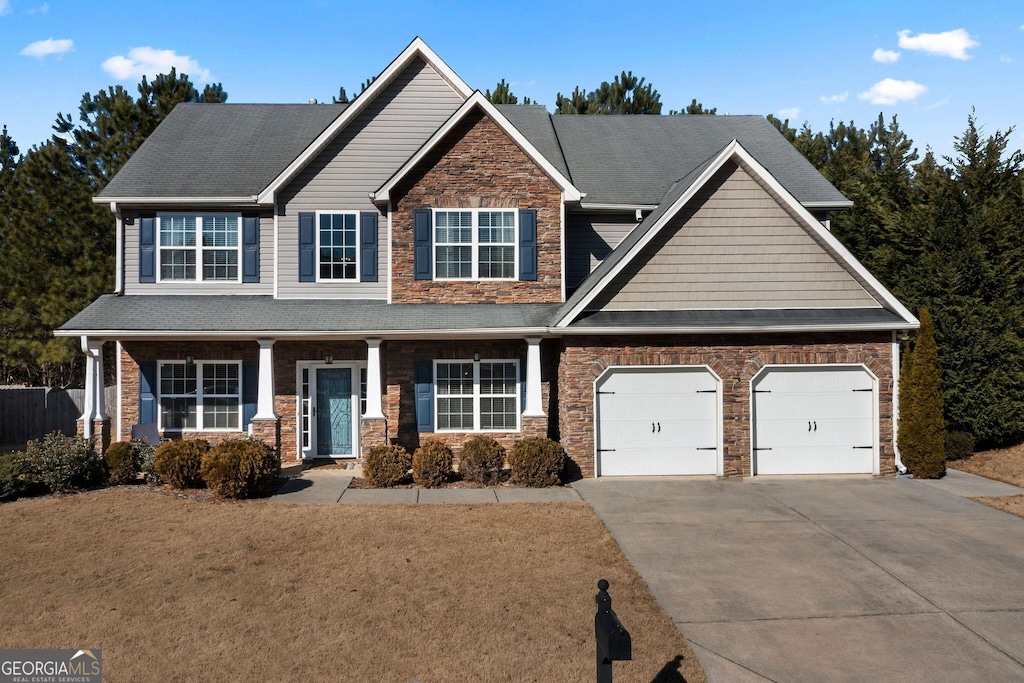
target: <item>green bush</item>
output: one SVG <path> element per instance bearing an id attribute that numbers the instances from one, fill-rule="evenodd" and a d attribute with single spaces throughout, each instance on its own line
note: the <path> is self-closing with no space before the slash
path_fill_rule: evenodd
<path id="1" fill-rule="evenodd" d="M 140 465 L 136 448 L 129 442 L 115 442 L 109 446 L 104 456 L 108 474 L 108 482 L 113 485 L 135 484 Z"/>
<path id="2" fill-rule="evenodd" d="M 566 453 L 559 443 L 547 438 L 535 437 L 527 437 L 515 443 L 509 454 L 509 463 L 511 467 L 511 481 L 515 484 L 531 487 L 544 487 L 558 485 L 565 463 Z"/>
<path id="3" fill-rule="evenodd" d="M 26 489 L 27 483 L 24 478 L 26 470 L 22 454 L 17 452 L 0 454 L 0 497 L 15 497 Z"/>
<path id="4" fill-rule="evenodd" d="M 499 483 L 505 462 L 505 449 L 492 437 L 485 435 L 478 435 L 467 441 L 463 446 L 460 456 L 459 472 L 463 479 L 480 483 L 486 485 L 493 485 Z"/>
<path id="5" fill-rule="evenodd" d="M 378 445 L 371 448 L 364 459 L 363 466 L 364 476 L 371 485 L 376 488 L 390 487 L 400 483 L 407 477 L 411 464 L 411 456 L 401 445 Z"/>
<path id="6" fill-rule="evenodd" d="M 58 432 L 53 432 L 38 440 L 29 442 L 23 460 L 26 470 L 26 482 L 40 484 L 55 492 L 64 492 L 76 489 L 101 484 L 105 475 L 105 465 L 101 457 L 95 452 L 92 441 L 83 438 L 67 436 Z"/>
<path id="7" fill-rule="evenodd" d="M 154 466 L 161 479 L 179 489 L 202 487 L 204 483 L 201 474 L 202 458 L 209 449 L 208 441 L 201 439 L 181 440 L 165 442 L 158 447 L 154 456 Z"/>
<path id="8" fill-rule="evenodd" d="M 972 434 L 965 432 L 947 432 L 945 436 L 945 451 L 947 460 L 960 460 L 969 457 L 974 454 L 975 438 Z"/>
<path id="9" fill-rule="evenodd" d="M 202 456 L 201 475 L 208 488 L 220 495 L 230 498 L 248 498 L 264 494 L 272 489 L 280 473 L 281 463 L 276 451 L 257 439 L 248 438 L 223 441 Z"/>
<path id="10" fill-rule="evenodd" d="M 140 470 L 144 477 L 147 484 L 152 485 L 158 485 L 164 483 L 155 467 L 155 456 L 156 448 L 146 440 L 132 440 L 132 444 L 136 451 Z"/>
<path id="11" fill-rule="evenodd" d="M 412 455 L 412 468 L 414 482 L 422 486 L 433 488 L 441 486 L 450 479 L 453 467 L 453 453 L 449 446 L 439 439 L 425 439 Z"/>

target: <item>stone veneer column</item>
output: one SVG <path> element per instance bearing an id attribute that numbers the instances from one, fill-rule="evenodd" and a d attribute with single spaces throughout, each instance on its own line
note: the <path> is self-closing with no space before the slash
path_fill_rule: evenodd
<path id="1" fill-rule="evenodd" d="M 99 454 L 103 455 L 110 445 L 112 440 L 111 418 L 107 417 L 103 419 L 95 419 L 93 425 L 94 443 Z"/>
<path id="2" fill-rule="evenodd" d="M 385 445 L 388 443 L 387 424 L 387 418 L 381 418 L 363 417 L 360 424 L 360 442 L 361 457 L 366 455 L 370 448 L 377 445 Z"/>

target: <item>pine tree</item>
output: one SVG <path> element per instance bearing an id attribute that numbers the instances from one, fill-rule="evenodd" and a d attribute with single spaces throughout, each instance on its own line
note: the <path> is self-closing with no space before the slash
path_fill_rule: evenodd
<path id="1" fill-rule="evenodd" d="M 931 318 L 927 308 L 922 307 L 920 311 L 921 326 L 914 347 L 913 358 L 909 373 L 908 404 L 900 407 L 902 424 L 899 430 L 899 446 L 904 464 L 916 478 L 933 479 L 941 478 L 945 473 L 945 426 L 943 414 L 943 402 L 938 354 Z"/>
<path id="2" fill-rule="evenodd" d="M 555 109 L 557 114 L 660 114 L 662 106 L 659 93 L 642 77 L 636 77 L 630 72 L 623 71 L 620 75 L 614 77 L 612 82 L 603 81 L 597 89 L 586 94 L 577 86 L 571 96 L 565 97 L 559 92 L 556 98 Z"/>
<path id="3" fill-rule="evenodd" d="M 493 92 L 489 89 L 485 92 L 484 97 L 494 104 L 519 104 L 519 98 L 511 92 L 509 84 L 503 78 L 496 86 Z M 531 98 L 523 98 L 522 105 L 528 105 L 532 104 Z"/>
<path id="4" fill-rule="evenodd" d="M 717 112 L 717 108 L 705 108 L 704 105 L 693 98 L 690 104 L 687 105 L 682 111 L 676 110 L 670 110 L 668 115 L 715 115 Z"/>

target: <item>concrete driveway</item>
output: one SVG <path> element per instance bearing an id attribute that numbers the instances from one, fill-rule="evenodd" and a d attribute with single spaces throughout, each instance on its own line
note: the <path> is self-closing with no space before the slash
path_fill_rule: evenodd
<path id="1" fill-rule="evenodd" d="M 784 479 L 762 480 L 598 479 L 573 484 L 599 515 L 691 645 L 711 681 L 1024 681 L 1024 520 L 973 502 L 962 495 L 1002 495 L 1024 491 L 958 473 L 939 485 L 905 479 Z"/>

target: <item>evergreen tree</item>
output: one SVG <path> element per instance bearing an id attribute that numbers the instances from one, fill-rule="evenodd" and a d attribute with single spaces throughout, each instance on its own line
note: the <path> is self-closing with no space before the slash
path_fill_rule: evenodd
<path id="1" fill-rule="evenodd" d="M 670 110 L 668 115 L 715 115 L 717 112 L 717 108 L 706 108 L 694 98 L 693 98 L 690 104 L 685 107 L 682 111 L 676 110 Z"/>
<path id="2" fill-rule="evenodd" d="M 945 428 L 943 414 L 943 403 L 938 353 L 928 308 L 922 307 L 920 311 L 921 326 L 914 347 L 914 355 L 908 378 L 910 386 L 907 392 L 908 403 L 900 406 L 902 423 L 899 430 L 899 446 L 903 462 L 916 478 L 934 479 L 941 478 L 945 473 Z"/>
<path id="3" fill-rule="evenodd" d="M 344 87 L 340 87 L 338 96 L 332 98 L 332 104 L 346 104 L 350 102 L 348 96 Z"/>
<path id="4" fill-rule="evenodd" d="M 484 97 L 494 104 L 519 104 L 519 98 L 511 92 L 509 85 L 503 78 L 496 86 L 493 92 L 490 89 L 485 92 Z M 523 98 L 522 105 L 528 105 L 532 104 L 531 98 Z"/>
<path id="5" fill-rule="evenodd" d="M 571 96 L 565 97 L 559 92 L 556 98 L 555 113 L 560 114 L 661 114 L 660 94 L 642 77 L 636 77 L 630 72 L 623 71 L 620 75 L 614 77 L 611 83 L 605 81 L 595 90 L 585 94 L 577 86 Z"/>

